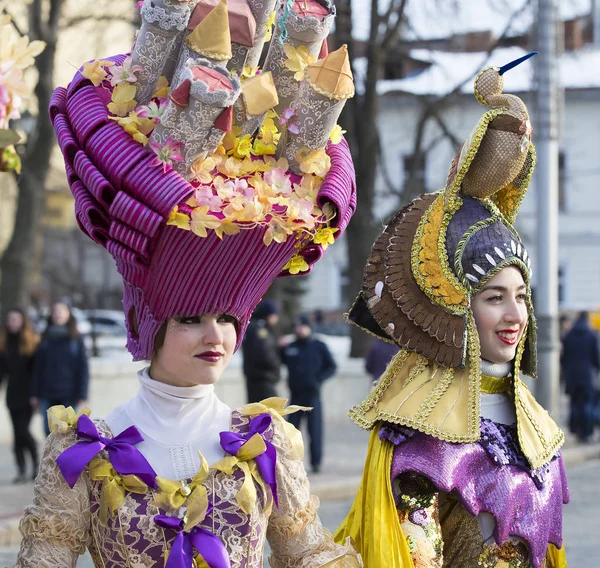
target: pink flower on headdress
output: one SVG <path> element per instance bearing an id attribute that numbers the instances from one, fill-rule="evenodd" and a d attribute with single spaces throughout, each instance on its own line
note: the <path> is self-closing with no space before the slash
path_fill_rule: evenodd
<path id="1" fill-rule="evenodd" d="M 281 168 L 275 168 L 264 173 L 264 181 L 271 186 L 277 193 L 288 197 L 292 192 L 292 184 L 290 179 L 286 172 Z"/>
<path id="2" fill-rule="evenodd" d="M 122 65 L 111 67 L 111 73 L 110 82 L 113 87 L 122 82 L 136 83 L 137 79 L 135 73 L 144 70 L 140 65 L 132 65 L 132 57 L 130 56 L 123 61 Z"/>
<path id="3" fill-rule="evenodd" d="M 8 89 L 5 85 L 0 84 L 0 125 L 3 125 L 6 120 L 7 116 L 7 108 L 10 102 L 10 95 Z"/>
<path id="4" fill-rule="evenodd" d="M 289 132 L 296 135 L 300 133 L 300 125 L 298 120 L 292 120 L 293 117 L 296 116 L 296 111 L 289 107 L 283 111 L 281 116 L 278 121 L 280 125 L 286 126 Z"/>
<path id="5" fill-rule="evenodd" d="M 144 2 L 145 1 L 141 0 L 135 4 L 135 8 L 141 8 L 143 6 Z"/>
<path id="6" fill-rule="evenodd" d="M 211 186 L 201 185 L 194 192 L 194 199 L 196 202 L 198 207 L 208 207 L 209 211 L 219 211 L 223 203 L 221 198 L 217 195 L 213 194 L 213 190 Z"/>
<path id="7" fill-rule="evenodd" d="M 149 142 L 149 146 L 157 155 L 151 164 L 151 166 L 162 166 L 165 173 L 172 169 L 172 162 L 182 162 L 183 158 L 178 150 L 185 145 L 182 142 L 178 142 L 169 137 L 163 146 L 156 142 L 152 141 Z"/>
<path id="8" fill-rule="evenodd" d="M 136 108 L 137 117 L 153 119 L 155 123 L 159 123 L 161 119 L 167 104 L 168 100 L 164 98 L 158 98 L 158 105 L 153 99 L 148 105 L 144 105 Z"/>

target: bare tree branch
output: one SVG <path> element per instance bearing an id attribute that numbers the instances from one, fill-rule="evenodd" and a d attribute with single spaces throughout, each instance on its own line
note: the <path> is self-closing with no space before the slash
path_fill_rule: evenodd
<path id="1" fill-rule="evenodd" d="M 441 117 L 438 111 L 438 109 L 434 109 L 433 113 L 433 117 L 442 131 L 444 136 L 448 138 L 454 146 L 456 150 L 460 147 L 462 143 L 448 128 L 446 124 Z"/>
<path id="2" fill-rule="evenodd" d="M 404 20 L 404 14 L 407 2 L 407 0 L 401 0 L 401 3 L 398 9 L 397 14 L 397 19 L 395 23 L 390 27 L 388 27 L 381 44 L 384 51 L 387 51 L 390 45 L 396 38 L 401 25 Z"/>
<path id="3" fill-rule="evenodd" d="M 65 20 L 65 25 L 68 27 L 75 26 L 87 21 L 92 20 L 95 22 L 120 22 L 131 23 L 133 18 L 129 18 L 122 16 L 113 16 L 109 15 L 95 16 L 91 16 L 80 16 Z"/>

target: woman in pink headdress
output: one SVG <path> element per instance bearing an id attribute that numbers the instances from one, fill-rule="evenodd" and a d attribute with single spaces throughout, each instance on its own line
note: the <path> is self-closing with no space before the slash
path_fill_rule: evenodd
<path id="1" fill-rule="evenodd" d="M 304 467 L 302 436 L 282 417 L 297 410 L 274 397 L 234 411 L 215 396 L 214 385 L 239 347 L 252 312 L 274 278 L 307 272 L 348 223 L 356 204 L 353 166 L 346 142 L 328 143 L 331 119 L 341 109 L 337 98 L 331 105 L 333 112 L 312 122 L 321 137 L 296 129 L 293 133 L 268 110 L 277 105 L 277 94 L 268 72 L 244 91 L 238 75 L 228 71 L 228 7 L 223 1 L 188 34 L 187 26 L 194 2 L 146 1 L 142 8 L 143 24 L 131 57 L 121 56 L 85 64 L 67 88 L 57 88 L 49 109 L 65 161 L 68 180 L 75 199 L 75 214 L 83 232 L 110 251 L 123 278 L 128 349 L 135 360 L 148 360 L 151 364 L 139 373 L 139 394 L 101 419 L 63 407 L 49 409 L 51 431 L 40 466 L 33 501 L 20 525 L 23 539 L 17 567 L 71 567 L 87 548 L 98 567 L 237 568 L 262 566 L 265 538 L 271 546 L 273 567 L 354 567 L 363 565 L 349 542 L 337 546 L 317 518 L 318 499 L 311 497 Z M 307 137 L 306 148 L 292 161 L 272 157 L 296 136 Z M 241 134 L 246 109 L 257 129 Z M 185 62 L 178 59 L 184 46 L 189 56 Z M 310 101 L 296 99 L 297 108 Z"/>

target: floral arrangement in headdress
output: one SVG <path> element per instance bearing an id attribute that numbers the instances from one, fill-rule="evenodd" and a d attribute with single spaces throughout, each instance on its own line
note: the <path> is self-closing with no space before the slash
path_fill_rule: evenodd
<path id="1" fill-rule="evenodd" d="M 297 249 L 313 243 L 326 247 L 333 242 L 337 229 L 330 226 L 336 210 L 326 204 L 322 209 L 316 201 L 319 189 L 331 165 L 325 146 L 341 142 L 343 132 L 336 123 L 346 98 L 354 93 L 349 88 L 340 96 L 311 82 L 312 89 L 302 85 L 310 80 L 309 66 L 320 68 L 315 54 L 322 48 L 322 38 L 307 47 L 291 41 L 268 51 L 282 55 L 279 61 L 267 58 L 271 71 L 262 72 L 258 67 L 241 66 L 241 72 L 227 68 L 234 47 L 236 65 L 247 62 L 248 35 L 256 28 L 237 24 L 237 30 L 229 30 L 226 0 L 222 1 L 191 30 L 189 25 L 181 31 L 181 54 L 175 50 L 178 64 L 163 66 L 169 74 L 150 81 L 141 64 L 150 35 L 144 36 L 144 26 L 157 25 L 146 3 L 142 6 L 142 16 L 147 18 L 136 40 L 132 54 L 119 64 L 111 60 L 96 60 L 84 65 L 82 72 L 103 93 L 110 119 L 114 120 L 139 143 L 149 147 L 156 155 L 153 165 L 167 170 L 176 169 L 195 189 L 193 195 L 172 210 L 167 223 L 205 238 L 212 230 L 221 239 L 258 226 L 265 227 L 263 244 L 282 243 L 291 237 L 298 241 Z M 292 77 L 295 84 L 290 106 L 280 109 L 275 72 L 279 70 Z M 324 27 L 330 29 L 330 8 L 320 7 L 322 19 L 302 13 L 294 16 L 312 22 L 322 36 Z M 308 264 L 296 254 L 285 267 L 292 274 L 308 270 Z M 306 113 L 314 96 L 317 112 L 314 120 L 307 119 Z M 182 10 L 175 0 L 163 0 L 164 9 Z M 233 17 L 239 19 L 252 18 L 252 12 L 237 9 Z M 274 20 L 269 18 L 260 38 L 255 41 L 264 42 Z M 335 59 L 347 59 L 346 49 L 329 55 Z M 348 64 L 336 74 L 348 81 Z M 191 3 L 190 21 L 199 19 Z M 250 0 L 250 8 L 256 8 L 257 0 Z M 237 38 L 240 28 L 245 35 Z"/>
<path id="2" fill-rule="evenodd" d="M 24 104 L 24 100 L 29 94 L 29 89 L 24 80 L 24 71 L 34 63 L 34 58 L 42 52 L 45 47 L 45 43 L 41 41 L 30 41 L 28 36 L 18 37 L 11 28 L 11 17 L 3 14 L 0 18 L 0 171 L 20 171 L 21 161 L 13 145 L 21 139 L 15 130 L 9 128 L 9 121 L 20 117 Z"/>

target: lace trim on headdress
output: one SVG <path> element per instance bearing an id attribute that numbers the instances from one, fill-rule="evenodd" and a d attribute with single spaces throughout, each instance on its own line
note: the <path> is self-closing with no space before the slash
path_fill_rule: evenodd
<path id="1" fill-rule="evenodd" d="M 175 29 L 178 31 L 182 31 L 186 29 L 189 20 L 190 12 L 188 5 L 182 4 L 184 10 L 177 12 L 168 12 L 163 8 L 151 5 L 151 3 L 144 2 L 141 11 L 142 18 L 148 22 L 155 24 L 162 29 L 166 31 Z"/>

